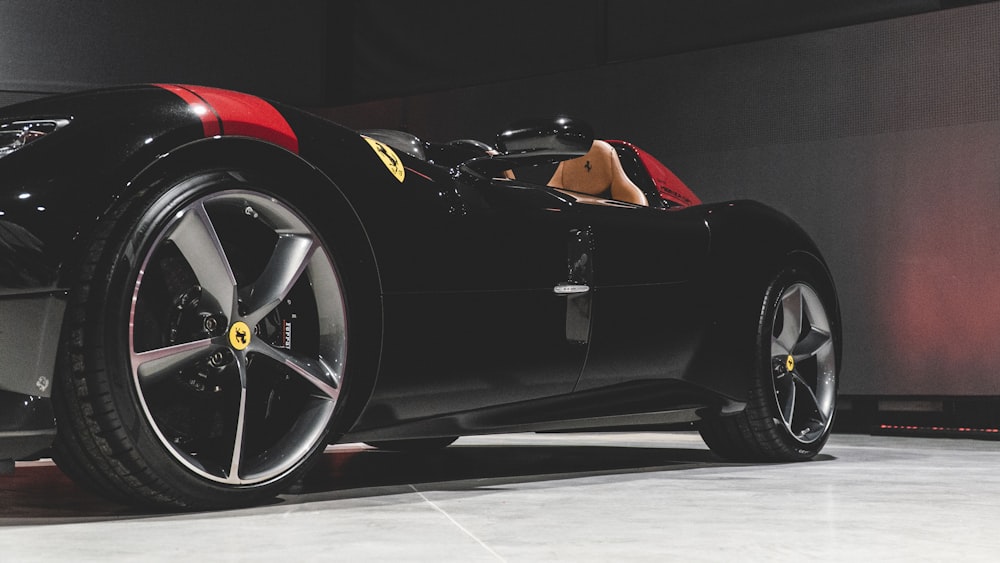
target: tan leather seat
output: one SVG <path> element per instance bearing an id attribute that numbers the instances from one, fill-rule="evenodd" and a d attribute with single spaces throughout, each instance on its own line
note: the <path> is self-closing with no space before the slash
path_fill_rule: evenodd
<path id="1" fill-rule="evenodd" d="M 647 206 L 648 202 L 643 192 L 628 178 L 623 169 L 617 153 L 611 145 L 604 141 L 595 140 L 589 152 L 581 157 L 561 162 L 547 185 L 551 187 L 561 188 L 590 195 L 608 197 L 617 200 Z"/>

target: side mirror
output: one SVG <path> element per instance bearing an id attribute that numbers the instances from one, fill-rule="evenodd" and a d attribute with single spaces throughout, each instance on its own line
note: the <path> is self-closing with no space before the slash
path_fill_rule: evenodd
<path id="1" fill-rule="evenodd" d="M 593 132 L 590 126 L 584 122 L 567 117 L 559 117 L 554 119 L 535 119 L 516 122 L 497 135 L 496 145 L 501 154 L 476 159 L 466 162 L 465 166 L 478 173 L 492 176 L 513 168 L 542 164 L 548 164 L 583 156 L 590 150 L 593 142 Z"/>

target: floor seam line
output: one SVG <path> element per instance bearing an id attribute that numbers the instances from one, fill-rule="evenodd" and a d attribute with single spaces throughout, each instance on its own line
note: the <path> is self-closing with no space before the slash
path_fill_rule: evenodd
<path id="1" fill-rule="evenodd" d="M 412 484 L 408 486 L 425 502 L 448 519 L 457 528 L 475 541 L 481 546 L 500 561 L 506 562 L 506 560 L 474 534 L 462 525 L 443 509 L 428 498 Z"/>

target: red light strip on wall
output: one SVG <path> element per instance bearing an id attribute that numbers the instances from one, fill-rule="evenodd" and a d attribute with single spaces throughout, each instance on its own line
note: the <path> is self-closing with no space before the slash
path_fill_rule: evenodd
<path id="1" fill-rule="evenodd" d="M 898 425 L 882 424 L 878 426 L 880 430 L 918 432 L 939 432 L 962 433 L 973 433 L 1000 434 L 1000 429 L 994 428 L 949 427 L 929 426 L 903 425 Z"/>

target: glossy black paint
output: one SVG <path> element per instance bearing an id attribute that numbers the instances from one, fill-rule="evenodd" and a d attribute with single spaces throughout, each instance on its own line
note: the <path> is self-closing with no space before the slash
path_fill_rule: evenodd
<path id="1" fill-rule="evenodd" d="M 516 122 L 497 135 L 497 148 L 501 153 L 514 154 L 547 151 L 558 153 L 586 152 L 590 147 L 594 138 L 593 132 L 589 125 L 568 117 L 560 117 L 553 119 L 532 119 Z"/>
<path id="2" fill-rule="evenodd" d="M 496 144 L 499 154 L 472 159 L 463 163 L 463 168 L 488 177 L 498 175 L 509 169 L 520 167 L 547 164 L 582 156 L 590 149 L 594 139 L 593 133 L 589 125 L 567 117 L 559 117 L 551 120 L 533 119 L 515 123 L 497 135 Z"/>
<path id="3" fill-rule="evenodd" d="M 0 299 L 61 295 L 71 287 L 79 242 L 88 238 L 95 221 L 127 192 L 204 169 L 243 170 L 283 178 L 331 249 L 344 282 L 349 325 L 347 387 L 338 431 L 349 439 L 386 439 L 522 429 L 581 428 L 603 424 L 678 423 L 739 409 L 745 398 L 747 373 L 753 366 L 754 331 L 763 291 L 777 266 L 791 259 L 807 263 L 828 280 L 825 266 L 813 243 L 791 220 L 760 204 L 737 202 L 678 209 L 642 208 L 615 202 L 588 201 L 554 189 L 490 176 L 494 167 L 462 165 L 485 155 L 472 143 L 415 143 L 420 150 L 397 150 L 406 178 L 397 180 L 358 134 L 299 110 L 274 104 L 298 137 L 298 155 L 259 140 L 237 137 L 206 138 L 200 119 L 180 97 L 152 85 L 57 97 L 0 109 L 0 121 L 45 117 L 72 118 L 71 125 L 0 160 L 0 260 L 19 271 L 0 278 Z M 0 387 L 36 376 L 39 368 L 26 360 L 0 369 Z M 556 153 L 578 155 L 584 134 L 574 125 Z M 589 285 L 591 291 L 577 296 L 557 295 L 553 288 L 568 283 Z M 61 324 L 61 311 L 51 307 L 38 322 L 50 329 Z M 3 227 L 29 243 L 4 245 Z M 54 341 L 37 350 L 39 359 L 56 357 Z M 0 458 L 22 455 L 7 447 L 0 428 Z M 503 148 L 520 147 L 513 138 Z"/>
<path id="4" fill-rule="evenodd" d="M 49 289 L 57 286 L 59 269 L 70 252 L 77 233 L 85 234 L 95 218 L 103 213 L 141 169 L 156 160 L 158 156 L 201 137 L 201 123 L 182 100 L 160 88 L 149 86 L 48 98 L 0 109 L 4 122 L 31 116 L 71 118 L 70 125 L 37 143 L 26 146 L 0 160 L 0 211 L 5 212 L 4 219 L 25 229 L 38 239 L 41 249 L 36 258 L 54 275 L 22 288 Z"/>

